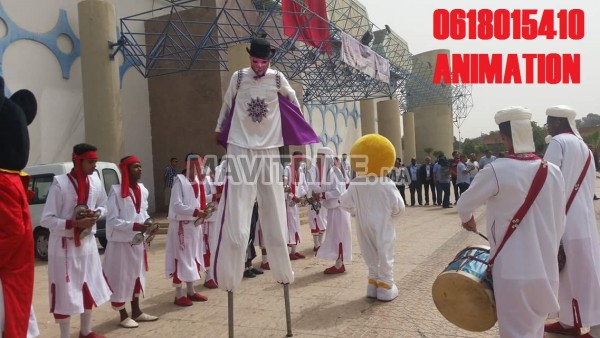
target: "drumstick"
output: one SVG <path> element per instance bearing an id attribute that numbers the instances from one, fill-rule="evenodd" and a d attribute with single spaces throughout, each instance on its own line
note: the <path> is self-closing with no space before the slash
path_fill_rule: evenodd
<path id="1" fill-rule="evenodd" d="M 489 242 L 488 238 L 484 235 L 477 231 L 475 231 L 475 233 L 484 239 Z"/>

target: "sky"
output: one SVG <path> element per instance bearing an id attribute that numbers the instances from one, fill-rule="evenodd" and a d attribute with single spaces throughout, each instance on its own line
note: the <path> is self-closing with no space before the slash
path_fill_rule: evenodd
<path id="1" fill-rule="evenodd" d="M 358 0 L 367 8 L 369 20 L 381 29 L 386 25 L 407 41 L 411 54 L 417 54 L 436 49 L 449 49 L 452 54 L 520 54 L 528 53 L 543 54 L 581 54 L 581 84 L 473 84 L 472 90 L 473 106 L 460 131 L 461 138 L 473 138 L 497 129 L 493 116 L 499 110 L 508 106 L 524 106 L 532 111 L 532 120 L 543 126 L 546 120 L 545 111 L 548 107 L 561 104 L 570 106 L 578 112 L 578 119 L 590 113 L 600 114 L 600 86 L 596 82 L 600 80 L 600 18 L 600 3 L 596 1 L 537 0 L 523 1 L 507 0 L 503 1 L 459 0 L 454 1 L 430 0 L 415 1 L 399 0 Z M 583 38 L 579 40 L 557 39 L 550 40 L 540 36 L 533 40 L 520 40 L 512 38 L 506 40 L 490 39 L 436 40 L 433 34 L 433 14 L 436 9 L 490 10 L 494 11 L 501 8 L 509 10 L 537 9 L 539 14 L 532 16 L 539 19 L 543 10 L 566 10 L 581 9 L 585 17 Z M 455 137 L 459 135 L 455 127 Z M 559 21 L 555 19 L 556 29 Z"/>

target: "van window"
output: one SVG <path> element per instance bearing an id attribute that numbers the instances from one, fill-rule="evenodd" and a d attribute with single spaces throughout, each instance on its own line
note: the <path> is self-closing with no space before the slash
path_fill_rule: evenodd
<path id="1" fill-rule="evenodd" d="M 43 175 L 35 175 L 30 177 L 29 189 L 34 192 L 34 196 L 30 202 L 31 205 L 38 204 L 45 204 L 46 200 L 51 184 L 52 185 L 54 174 L 45 174 Z"/>
<path id="2" fill-rule="evenodd" d="M 113 169 L 107 168 L 103 169 L 102 170 L 103 180 L 105 189 L 107 194 L 109 193 L 113 185 L 117 185 L 120 184 L 119 179 L 117 172 Z"/>

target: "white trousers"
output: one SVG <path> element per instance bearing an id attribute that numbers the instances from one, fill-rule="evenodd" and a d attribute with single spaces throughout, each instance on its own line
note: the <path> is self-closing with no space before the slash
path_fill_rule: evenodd
<path id="1" fill-rule="evenodd" d="M 222 197 L 219 206 L 215 230 L 215 243 L 211 245 L 211 265 L 214 271 L 214 278 L 220 289 L 231 291 L 240 285 L 244 269 L 246 251 L 248 244 L 251 218 L 255 197 L 258 202 L 262 233 L 266 248 L 269 254 L 269 261 L 273 278 L 279 283 L 293 283 L 294 275 L 289 258 L 287 246 L 287 228 L 285 202 L 282 178 L 282 169 L 278 161 L 279 153 L 278 148 L 257 150 L 244 148 L 229 144 L 226 157 L 228 172 Z"/>
<path id="2" fill-rule="evenodd" d="M 362 224 L 358 221 L 357 232 L 358 242 L 365 261 L 368 267 L 368 279 L 373 279 L 379 282 L 383 282 L 390 286 L 395 283 L 393 279 L 394 249 L 396 236 L 394 227 L 379 224 L 375 225 L 371 224 Z"/>

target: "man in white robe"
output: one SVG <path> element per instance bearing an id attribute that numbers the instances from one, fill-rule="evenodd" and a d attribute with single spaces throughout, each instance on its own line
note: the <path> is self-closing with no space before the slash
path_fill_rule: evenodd
<path id="1" fill-rule="evenodd" d="M 290 252 L 289 256 L 291 260 L 303 259 L 306 256 L 301 253 L 296 251 L 297 247 L 301 240 L 301 235 L 300 220 L 298 203 L 300 203 L 301 199 L 306 196 L 308 188 L 305 177 L 304 172 L 301 167 L 301 162 L 303 154 L 299 151 L 295 151 L 292 156 L 292 163 L 284 168 L 284 186 L 289 187 L 289 191 L 286 195 L 286 211 L 288 231 L 288 245 L 290 248 Z"/>
<path id="2" fill-rule="evenodd" d="M 265 39 L 254 38 L 251 42 L 249 52 L 250 67 L 235 72 L 226 91 L 215 131 L 215 140 L 227 149 L 226 161 L 228 173 L 217 217 L 218 240 L 212 247 L 211 257 L 215 281 L 222 290 L 231 291 L 239 286 L 243 275 L 253 203 L 256 197 L 259 207 L 259 214 L 273 278 L 279 283 L 293 283 L 294 276 L 289 259 L 286 236 L 286 221 L 284 192 L 279 161 L 279 148 L 285 145 L 300 145 L 318 142 L 318 138 L 299 110 L 300 105 L 294 91 L 285 77 L 279 72 L 269 68 L 269 63 L 275 51 Z"/>
<path id="3" fill-rule="evenodd" d="M 351 222 L 350 215 L 347 211 L 340 208 L 340 197 L 346 190 L 346 183 L 341 169 L 334 165 L 333 152 L 330 148 L 325 147 L 318 150 L 318 154 L 321 158 L 321 162 L 324 163 L 323 172 L 327 174 L 324 177 L 324 187 L 321 197 L 323 207 L 327 208 L 327 232 L 324 240 L 320 248 L 317 252 L 317 257 L 323 259 L 330 260 L 334 260 L 335 264 L 324 271 L 325 274 L 336 274 L 345 272 L 345 268 L 344 261 L 352 261 L 352 245 Z"/>
<path id="4" fill-rule="evenodd" d="M 214 181 L 210 176 L 206 175 L 203 180 L 206 198 L 210 197 L 210 204 L 213 212 L 208 216 L 206 218 L 202 224 L 203 234 L 204 253 L 203 253 L 205 269 L 206 269 L 205 280 L 204 286 L 209 289 L 219 288 L 213 277 L 212 270 L 210 263 L 210 243 L 214 241 L 215 231 L 215 225 L 217 218 L 218 203 L 223 186 L 223 175 L 222 166 L 221 164 L 215 168 L 215 177 Z"/>
<path id="5" fill-rule="evenodd" d="M 321 245 L 327 225 L 327 209 L 322 207 L 322 204 L 321 207 L 318 211 L 312 206 L 308 207 L 307 217 L 314 243 L 313 252 L 316 255 Z M 323 162 L 318 155 L 315 163 L 310 164 L 305 172 L 306 179 L 308 187 L 308 194 L 320 202 L 320 197 L 324 190 L 324 187 L 322 179 L 323 175 Z"/>
<path id="6" fill-rule="evenodd" d="M 136 156 L 128 156 L 121 160 L 119 167 L 121 172 L 121 184 L 113 186 L 108 198 L 107 209 L 106 229 L 108 244 L 104 253 L 103 270 L 107 280 L 113 292 L 110 298 L 112 307 L 120 312 L 120 326 L 127 328 L 135 328 L 139 326 L 138 322 L 156 321 L 158 317 L 141 312 L 139 304 L 139 295 L 144 294 L 146 277 L 148 266 L 144 234 L 150 225 L 145 222 L 149 219 L 148 208 L 148 191 L 140 181 L 142 170 L 141 161 Z M 131 318 L 127 312 L 125 305 L 127 301 L 131 301 Z"/>
<path id="7" fill-rule="evenodd" d="M 74 168 L 69 174 L 55 176 L 49 191 L 40 224 L 50 230 L 48 249 L 48 274 L 50 309 L 60 327 L 61 338 L 70 338 L 70 315 L 80 314 L 81 324 L 79 337 L 96 338 L 103 336 L 91 331 L 91 309 L 109 300 L 111 292 L 102 273 L 102 268 L 95 237 L 97 219 L 106 213 L 107 196 L 103 185 L 95 171 L 97 156 L 96 147 L 88 144 L 77 144 L 73 149 Z M 77 205 L 85 206 L 82 211 L 74 212 Z M 86 237 L 81 235 L 87 229 L 92 230 Z"/>
<path id="8" fill-rule="evenodd" d="M 207 296 L 195 291 L 193 283 L 200 280 L 200 271 L 204 270 L 203 259 L 203 244 L 202 227 L 193 222 L 200 217 L 205 217 L 206 198 L 204 184 L 200 181 L 201 169 L 199 155 L 189 154 L 186 158 L 186 173 L 178 175 L 174 180 L 172 189 L 168 215 L 169 223 L 165 253 L 165 271 L 167 278 L 172 278 L 176 293 L 174 304 L 181 306 L 191 306 L 193 301 L 199 302 L 208 300 Z M 187 294 L 183 290 L 182 285 L 185 281 Z"/>
<path id="9" fill-rule="evenodd" d="M 566 264 L 560 275 L 559 301 L 560 305 L 559 322 L 546 325 L 546 331 L 579 335 L 582 327 L 591 327 L 590 332 L 581 336 L 600 338 L 600 244 L 593 201 L 595 188 L 596 174 L 593 157 L 587 146 L 582 140 L 575 125 L 576 112 L 568 106 L 557 106 L 546 109 L 548 130 L 552 138 L 549 143 L 544 158 L 560 167 L 565 181 L 565 199 L 568 201 L 581 174 L 583 179 L 575 194 L 566 216 L 566 226 L 562 241 L 563 246 L 566 256 Z M 590 160 L 588 168 L 584 171 L 585 162 Z"/>
<path id="10" fill-rule="evenodd" d="M 495 116 L 503 142 L 508 150 L 508 155 L 489 164 L 478 173 L 469 189 L 458 199 L 457 210 L 465 229 L 476 232 L 477 226 L 472 213 L 482 205 L 486 205 L 487 236 L 490 242 L 490 256 L 495 255 L 510 225 L 515 221 L 516 229 L 499 253 L 492 268 L 493 286 L 501 338 L 539 338 L 544 336 L 544 325 L 547 315 L 558 310 L 558 268 L 557 253 L 560 239 L 564 230 L 564 185 L 562 175 L 558 167 L 550 163 L 542 164 L 542 160 L 531 153 L 535 150 L 530 120 L 531 114 L 525 107 L 509 107 L 498 112 Z M 543 165 L 547 166 L 547 175 L 536 198 L 532 202 L 528 211 L 521 220 L 512 220 L 520 207 L 524 204 L 538 170 L 544 171 Z"/>

